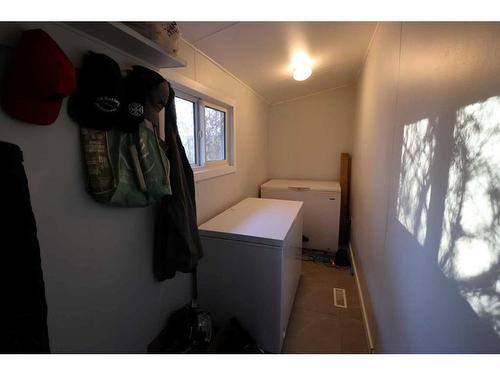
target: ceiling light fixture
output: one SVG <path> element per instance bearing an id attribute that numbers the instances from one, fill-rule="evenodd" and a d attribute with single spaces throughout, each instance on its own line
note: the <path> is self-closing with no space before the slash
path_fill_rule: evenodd
<path id="1" fill-rule="evenodd" d="M 293 71 L 293 78 L 298 81 L 302 81 L 307 79 L 308 78 L 309 78 L 312 73 L 312 68 L 308 65 L 299 65 L 301 66 L 296 66 Z"/>
<path id="2" fill-rule="evenodd" d="M 294 56 L 291 68 L 292 66 L 293 77 L 295 80 L 300 81 L 306 80 L 312 73 L 311 61 L 309 57 L 304 53 L 298 53 Z"/>

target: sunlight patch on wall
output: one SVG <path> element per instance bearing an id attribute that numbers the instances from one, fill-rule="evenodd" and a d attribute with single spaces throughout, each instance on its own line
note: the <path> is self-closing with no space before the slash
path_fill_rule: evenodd
<path id="1" fill-rule="evenodd" d="M 434 155 L 435 145 L 435 139 L 428 119 L 423 119 L 419 121 L 411 124 L 404 125 L 403 141 L 401 152 L 401 161 L 397 202 L 397 217 L 399 221 L 411 234 L 415 236 L 418 242 L 423 245 L 426 237 L 427 229 L 427 211 L 428 213 L 431 194 L 431 186 L 429 172 Z"/>
<path id="2" fill-rule="evenodd" d="M 488 291 L 489 292 L 481 291 L 468 290 L 465 288 L 461 288 L 460 293 L 468 302 L 478 316 L 491 320 L 495 331 L 500 337 L 500 291 L 496 290 Z"/>
<path id="3" fill-rule="evenodd" d="M 458 283 L 460 292 L 479 316 L 491 319 L 496 332 L 500 335 L 500 204 L 500 97 L 493 97 L 485 101 L 469 105 L 457 111 L 453 136 L 454 144 L 448 178 L 448 187 L 446 195 L 441 238 L 438 258 L 440 266 L 447 277 L 455 279 Z"/>

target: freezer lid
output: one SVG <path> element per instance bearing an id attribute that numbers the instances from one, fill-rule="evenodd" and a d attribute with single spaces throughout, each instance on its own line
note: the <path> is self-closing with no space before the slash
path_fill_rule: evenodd
<path id="1" fill-rule="evenodd" d="M 280 179 L 272 179 L 267 182 L 261 185 L 261 189 L 275 189 L 284 190 L 288 189 L 305 190 L 323 191 L 334 192 L 340 192 L 341 190 L 339 182 L 335 181 L 313 180 L 302 180 Z"/>
<path id="2" fill-rule="evenodd" d="M 208 221 L 199 226 L 200 234 L 203 237 L 221 238 L 268 245 L 281 247 L 295 220 L 301 212 L 303 203 L 298 201 L 252 198 L 247 198 Z"/>

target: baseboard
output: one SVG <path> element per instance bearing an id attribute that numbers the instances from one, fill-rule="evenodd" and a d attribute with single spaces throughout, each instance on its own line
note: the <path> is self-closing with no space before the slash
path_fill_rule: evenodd
<path id="1" fill-rule="evenodd" d="M 375 354 L 375 349 L 371 330 L 370 325 L 367 314 L 364 299 L 364 295 L 361 288 L 361 284 L 358 275 L 358 270 L 356 266 L 356 261 L 352 247 L 349 241 L 349 250 L 357 286 L 361 307 L 363 318 L 365 325 L 366 333 L 369 349 L 370 354 Z"/>

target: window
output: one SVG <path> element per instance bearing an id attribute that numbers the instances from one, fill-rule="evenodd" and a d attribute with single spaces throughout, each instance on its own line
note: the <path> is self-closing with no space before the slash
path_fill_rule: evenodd
<path id="1" fill-rule="evenodd" d="M 206 142 L 206 161 L 218 161 L 226 159 L 226 139 L 225 112 L 207 106 L 204 111 Z"/>
<path id="2" fill-rule="evenodd" d="M 175 103 L 177 118 L 177 123 L 180 136 L 181 139 L 186 152 L 186 156 L 191 164 L 196 164 L 195 142 L 196 138 L 195 115 L 195 103 L 191 101 L 178 97 L 175 98 Z"/>
<path id="3" fill-rule="evenodd" d="M 219 175 L 235 172 L 234 130 L 232 121 L 234 114 L 234 106 L 229 99 L 222 99 L 215 93 L 196 82 L 184 78 L 181 84 L 171 82 L 176 95 L 175 100 L 178 130 L 188 159 L 193 169 L 196 180 L 215 177 Z"/>

